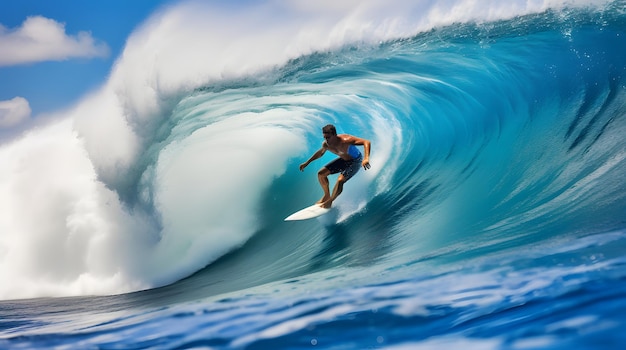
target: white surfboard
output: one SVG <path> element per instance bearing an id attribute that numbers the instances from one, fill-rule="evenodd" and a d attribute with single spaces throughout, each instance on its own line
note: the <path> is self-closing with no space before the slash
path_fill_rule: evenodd
<path id="1" fill-rule="evenodd" d="M 287 221 L 291 221 L 304 220 L 314 218 L 328 213 L 331 209 L 323 208 L 318 204 L 313 205 L 305 208 L 292 214 L 283 220 Z"/>

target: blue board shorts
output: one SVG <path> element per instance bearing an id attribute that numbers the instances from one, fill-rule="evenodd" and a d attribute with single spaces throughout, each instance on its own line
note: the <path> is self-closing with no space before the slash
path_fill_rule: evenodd
<path id="1" fill-rule="evenodd" d="M 337 158 L 324 166 L 329 170 L 331 174 L 341 173 L 344 177 L 346 182 L 348 180 L 358 172 L 361 167 L 362 159 L 362 155 L 359 154 L 358 158 L 354 158 L 350 160 L 345 160 L 341 158 Z"/>

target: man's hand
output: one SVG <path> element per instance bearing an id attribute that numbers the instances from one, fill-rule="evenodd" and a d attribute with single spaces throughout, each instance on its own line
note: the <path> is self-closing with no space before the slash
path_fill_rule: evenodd
<path id="1" fill-rule="evenodd" d="M 302 163 L 299 167 L 300 171 L 301 171 L 305 170 L 303 169 L 309 164 L 305 162 L 306 163 Z"/>
<path id="2" fill-rule="evenodd" d="M 366 158 L 362 160 L 362 165 L 364 169 L 365 170 L 366 170 L 370 169 L 371 165 L 370 166 L 369 160 L 370 159 Z"/>

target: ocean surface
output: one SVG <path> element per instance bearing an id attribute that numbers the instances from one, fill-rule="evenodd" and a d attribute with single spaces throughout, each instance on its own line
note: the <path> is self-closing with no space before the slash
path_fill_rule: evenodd
<path id="1" fill-rule="evenodd" d="M 0 147 L 0 349 L 367 349 L 623 349 L 626 336 L 626 1 L 500 1 L 440 0 L 396 4 L 382 1 L 252 2 L 242 8 L 190 1 L 162 9 L 134 31 L 106 82 L 70 108 Z M 316 171 L 334 157 L 328 153 L 301 172 L 297 167 L 322 145 L 321 127 L 327 124 L 372 141 L 371 170 L 361 171 L 345 185 L 330 214 L 309 221 L 285 222 L 283 218 L 321 198 Z"/>

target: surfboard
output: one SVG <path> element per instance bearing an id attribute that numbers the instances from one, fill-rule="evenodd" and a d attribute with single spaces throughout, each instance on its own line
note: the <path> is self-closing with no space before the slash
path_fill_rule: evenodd
<path id="1" fill-rule="evenodd" d="M 293 221 L 304 220 L 313 218 L 329 213 L 330 209 L 323 208 L 318 205 L 320 204 L 315 204 L 310 206 L 296 212 L 284 219 L 286 221 Z"/>

